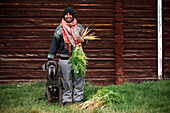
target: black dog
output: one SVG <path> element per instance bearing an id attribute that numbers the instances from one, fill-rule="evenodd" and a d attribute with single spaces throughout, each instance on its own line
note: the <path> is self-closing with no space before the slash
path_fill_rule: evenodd
<path id="1" fill-rule="evenodd" d="M 45 92 L 45 96 L 48 100 L 48 104 L 50 107 L 51 103 L 52 102 L 57 102 L 55 101 L 59 100 L 59 106 L 62 106 L 62 87 L 61 80 L 60 67 L 59 63 L 58 63 L 54 61 L 49 61 L 42 66 L 43 70 L 47 70 L 47 74 L 45 84 L 46 88 Z"/>

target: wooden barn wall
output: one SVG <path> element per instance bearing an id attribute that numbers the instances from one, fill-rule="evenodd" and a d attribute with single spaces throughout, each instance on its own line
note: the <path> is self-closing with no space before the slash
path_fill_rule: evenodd
<path id="1" fill-rule="evenodd" d="M 153 79 L 157 79 L 157 1 L 155 0 L 123 0 L 124 18 L 124 69 L 124 77 L 128 80 L 140 80 Z"/>
<path id="2" fill-rule="evenodd" d="M 166 79 L 170 78 L 170 0 L 163 0 L 163 18 L 164 16 L 163 21 L 164 25 L 163 23 L 163 27 L 164 35 L 163 33 L 164 39 L 164 78 Z"/>
<path id="3" fill-rule="evenodd" d="M 114 15 L 114 0 L 64 0 L 0 0 L 0 83 L 19 81 L 29 81 L 42 79 L 46 76 L 46 72 L 42 71 L 41 67 L 43 63 L 47 62 L 47 56 L 52 38 L 56 27 L 60 23 L 63 11 L 66 7 L 70 6 L 75 9 L 75 15 L 77 19 L 82 25 L 86 25 L 91 24 L 91 28 L 92 28 L 96 31 L 96 35 L 103 39 L 100 41 L 90 41 L 85 47 L 85 51 L 87 55 L 90 59 L 87 68 L 87 76 L 86 80 L 91 80 L 97 82 L 105 80 L 105 82 L 113 82 L 114 78 L 114 66 L 115 68 L 114 59 L 114 22 L 115 24 Z M 132 33 L 131 29 L 126 29 L 128 33 L 127 42 L 127 47 L 130 47 L 129 43 L 133 43 L 130 38 L 139 39 L 136 37 L 130 37 L 131 32 Z M 130 62 L 135 62 L 128 58 L 127 61 Z M 125 12 L 127 20 L 127 15 L 131 12 Z M 55 60 L 59 59 L 57 55 Z M 153 63 L 149 59 L 149 63 Z M 125 65 L 128 66 L 129 62 Z M 142 32 L 141 30 L 136 32 Z M 149 20 L 151 23 L 153 21 Z M 133 18 L 128 18 L 132 19 L 133 22 Z"/>
<path id="4" fill-rule="evenodd" d="M 47 56 L 52 38 L 56 27 L 60 23 L 63 11 L 66 7 L 70 6 L 75 9 L 75 14 L 78 22 L 84 25 L 91 24 L 91 28 L 95 30 L 97 35 L 103 40 L 99 41 L 90 41 L 85 47 L 85 52 L 90 59 L 87 68 L 87 76 L 86 80 L 97 82 L 104 81 L 107 83 L 112 82 L 113 84 L 115 73 L 115 8 L 115 0 L 72 0 L 70 3 L 70 0 L 28 0 L 30 1 L 22 0 L 0 0 L 0 83 L 19 81 L 29 81 L 42 79 L 47 75 L 41 68 L 42 64 L 47 61 Z M 123 2 L 123 13 L 124 45 L 123 63 L 124 71 L 124 76 L 126 80 L 136 80 L 157 79 L 157 5 L 156 0 L 119 0 Z M 169 70 L 170 66 L 170 58 L 169 47 L 170 43 L 169 26 L 169 7 L 170 3 L 169 0 L 164 0 L 164 40 L 164 68 L 165 78 L 169 78 L 170 72 Z M 55 59 L 56 61 L 58 58 L 58 54 Z"/>

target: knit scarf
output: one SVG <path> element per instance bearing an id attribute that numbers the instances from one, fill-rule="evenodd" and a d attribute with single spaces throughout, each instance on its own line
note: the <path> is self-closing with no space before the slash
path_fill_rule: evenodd
<path id="1" fill-rule="evenodd" d="M 78 20 L 74 19 L 75 20 L 70 23 L 67 23 L 63 18 L 61 22 L 62 23 L 60 23 L 62 31 L 63 37 L 65 43 L 72 44 L 73 46 L 74 47 L 75 47 L 77 43 L 77 39 L 80 35 L 79 36 L 79 31 L 77 25 L 77 21 Z"/>

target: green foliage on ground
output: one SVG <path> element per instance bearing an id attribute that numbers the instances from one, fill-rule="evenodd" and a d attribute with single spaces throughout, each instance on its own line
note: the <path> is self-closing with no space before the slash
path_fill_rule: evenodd
<path id="1" fill-rule="evenodd" d="M 124 98 L 121 93 L 119 93 L 118 89 L 117 91 L 117 86 L 115 85 L 108 85 L 110 86 L 106 86 L 101 89 L 97 90 L 96 94 L 92 95 L 89 95 L 88 97 L 89 99 L 80 105 L 81 109 L 86 109 L 86 110 L 95 108 L 99 107 L 97 108 L 103 109 L 105 107 L 113 107 L 117 104 L 122 104 L 124 102 Z"/>
<path id="2" fill-rule="evenodd" d="M 97 91 L 101 89 L 106 88 L 114 92 L 116 88 L 116 90 L 120 95 L 124 97 L 124 102 L 115 103 L 114 106 L 106 107 L 101 110 L 99 108 L 86 110 L 80 110 L 77 106 L 79 105 L 77 104 L 73 104 L 69 106 L 60 107 L 59 108 L 58 103 L 53 103 L 52 106 L 48 106 L 47 100 L 45 99 L 39 100 L 35 102 L 36 99 L 40 98 L 44 98 L 44 92 L 45 88 L 44 81 L 36 82 L 31 82 L 26 84 L 22 84 L 4 85 L 0 86 L 0 112 L 5 113 L 49 113 L 83 113 L 115 113 L 113 112 L 120 113 L 141 113 L 145 112 L 158 113 L 169 113 L 170 111 L 170 80 L 160 80 L 162 81 L 153 82 L 155 81 L 150 81 L 138 84 L 130 83 L 124 83 L 123 85 L 119 86 L 112 85 L 104 86 L 97 86 L 86 83 L 84 87 L 84 97 L 83 101 L 87 100 L 97 93 Z"/>

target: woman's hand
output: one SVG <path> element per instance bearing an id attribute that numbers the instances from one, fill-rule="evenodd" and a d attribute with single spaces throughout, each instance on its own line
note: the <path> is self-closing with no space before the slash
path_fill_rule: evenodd
<path id="1" fill-rule="evenodd" d="M 80 37 L 77 38 L 79 39 L 77 39 L 79 43 L 83 43 L 84 41 L 84 39 Z"/>

